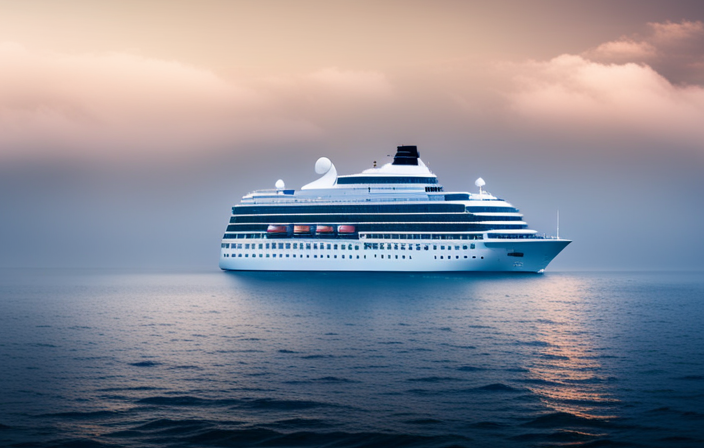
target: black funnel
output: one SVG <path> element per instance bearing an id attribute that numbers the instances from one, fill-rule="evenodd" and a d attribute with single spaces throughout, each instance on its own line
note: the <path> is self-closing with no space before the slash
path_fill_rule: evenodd
<path id="1" fill-rule="evenodd" d="M 396 155 L 394 157 L 393 165 L 418 165 L 419 152 L 418 151 L 417 146 L 413 145 L 414 146 L 398 146 Z"/>

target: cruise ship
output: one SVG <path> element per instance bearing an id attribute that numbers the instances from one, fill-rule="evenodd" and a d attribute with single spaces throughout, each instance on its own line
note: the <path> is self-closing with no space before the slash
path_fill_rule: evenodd
<path id="1" fill-rule="evenodd" d="M 283 180 L 276 181 L 275 189 L 255 191 L 243 197 L 240 204 L 233 206 L 228 226 L 221 243 L 219 266 L 222 270 L 253 271 L 355 271 L 442 272 L 463 271 L 540 273 L 572 241 L 555 237 L 546 237 L 529 228 L 518 208 L 484 190 L 485 182 L 480 178 L 475 182 L 478 192 L 447 192 L 421 159 L 417 146 L 399 146 L 392 162 L 352 175 L 338 175 L 335 167 L 326 156 L 316 160 L 315 171 L 321 177 L 298 190 L 286 189 Z"/>

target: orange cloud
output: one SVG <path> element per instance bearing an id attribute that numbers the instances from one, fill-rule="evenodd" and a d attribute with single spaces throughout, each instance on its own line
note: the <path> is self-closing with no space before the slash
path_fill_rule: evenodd
<path id="1" fill-rule="evenodd" d="M 277 82 L 266 80 L 246 86 L 244 82 L 225 80 L 212 72 L 177 62 L 160 60 L 126 53 L 86 54 L 77 55 L 35 52 L 13 43 L 0 44 L 0 71 L 3 81 L 0 85 L 0 158 L 30 158 L 57 155 L 64 157 L 123 159 L 194 155 L 207 148 L 241 147 L 248 142 L 279 142 L 306 141 L 318 137 L 322 133 L 320 120 L 336 110 L 347 110 L 351 105 L 388 98 L 393 88 L 381 73 L 344 71 L 334 68 L 326 68 L 304 76 L 290 76 Z M 301 103 L 301 96 L 318 98 L 313 107 L 303 110 L 294 103 Z"/>
<path id="2" fill-rule="evenodd" d="M 622 64 L 606 64 L 594 62 L 577 55 L 563 55 L 547 61 L 512 65 L 507 68 L 513 72 L 513 90 L 507 94 L 512 110 L 537 125 L 559 129 L 563 127 L 587 133 L 610 131 L 637 137 L 649 136 L 693 143 L 704 141 L 704 88 L 696 86 L 675 86 L 649 66 L 632 63 Z"/>
<path id="3" fill-rule="evenodd" d="M 593 49 L 586 51 L 581 55 L 594 62 L 625 64 L 631 62 L 648 64 L 654 68 L 672 82 L 704 85 L 704 75 L 700 69 L 704 61 L 704 23 L 685 21 L 674 23 L 668 21 L 664 23 L 648 23 L 651 33 L 645 36 L 624 36 L 617 40 L 604 43 Z"/>

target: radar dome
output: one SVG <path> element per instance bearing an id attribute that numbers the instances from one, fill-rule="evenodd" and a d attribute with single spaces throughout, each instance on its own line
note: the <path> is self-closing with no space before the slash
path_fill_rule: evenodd
<path id="1" fill-rule="evenodd" d="M 326 157 L 321 157 L 316 161 L 315 168 L 315 172 L 320 175 L 324 174 L 328 172 L 332 166 L 332 162 Z"/>
<path id="2" fill-rule="evenodd" d="M 280 179 L 276 181 L 275 185 L 276 189 L 281 190 L 282 190 L 285 188 L 285 184 L 283 180 L 281 179 Z"/>
<path id="3" fill-rule="evenodd" d="M 485 181 L 480 177 L 475 181 L 475 185 L 480 188 L 485 185 Z"/>

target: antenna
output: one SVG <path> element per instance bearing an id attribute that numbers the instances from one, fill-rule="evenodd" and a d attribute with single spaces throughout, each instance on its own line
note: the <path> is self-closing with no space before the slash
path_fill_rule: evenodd
<path id="1" fill-rule="evenodd" d="M 557 239 L 559 239 L 560 220 L 559 210 L 558 208 L 557 213 Z"/>

